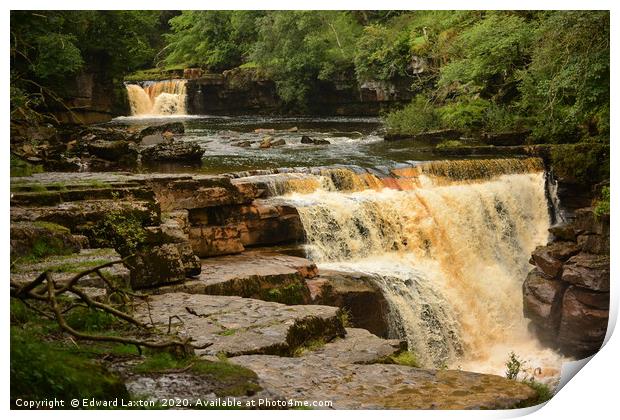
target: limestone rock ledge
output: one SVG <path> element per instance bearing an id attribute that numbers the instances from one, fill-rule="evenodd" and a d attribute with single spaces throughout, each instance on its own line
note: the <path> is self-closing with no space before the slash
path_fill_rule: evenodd
<path id="1" fill-rule="evenodd" d="M 330 341 L 336 337 L 345 336 L 345 330 L 339 315 L 339 308 L 316 305 L 305 305 L 287 306 L 282 304 L 238 297 L 225 296 L 200 295 L 181 293 L 168 293 L 164 295 L 152 295 L 147 301 L 136 306 L 136 318 L 146 323 L 152 322 L 164 330 L 170 325 L 171 331 L 193 338 L 196 345 L 211 343 L 205 350 L 199 350 L 199 354 L 232 356 L 247 354 L 292 354 L 295 350 L 311 340 Z"/>
<path id="2" fill-rule="evenodd" d="M 528 385 L 497 376 L 460 371 L 419 369 L 400 365 L 342 363 L 313 355 L 306 357 L 294 358 L 260 355 L 250 355 L 232 358 L 231 362 L 251 369 L 257 373 L 262 388 L 288 399 L 319 401 L 327 399 L 333 401 L 333 409 L 498 409 L 513 408 L 535 399 L 535 392 Z"/>

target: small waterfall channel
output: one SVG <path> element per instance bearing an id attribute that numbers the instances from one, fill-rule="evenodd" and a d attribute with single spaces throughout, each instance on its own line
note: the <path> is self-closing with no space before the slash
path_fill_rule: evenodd
<path id="1" fill-rule="evenodd" d="M 146 81 L 139 84 L 128 83 L 125 85 L 127 92 L 132 116 L 153 116 L 176 115 L 186 115 L 186 80 L 182 79 L 172 79 L 174 80 L 154 81 Z"/>

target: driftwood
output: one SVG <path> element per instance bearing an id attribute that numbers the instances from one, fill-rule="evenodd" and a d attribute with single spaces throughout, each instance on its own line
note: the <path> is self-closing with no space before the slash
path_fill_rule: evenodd
<path id="1" fill-rule="evenodd" d="M 80 307 L 92 308 L 110 314 L 119 319 L 133 325 L 146 332 L 157 333 L 151 317 L 150 325 L 142 323 L 127 313 L 116 308 L 111 304 L 99 302 L 92 299 L 82 290 L 78 286 L 79 281 L 89 274 L 95 273 L 105 284 L 111 294 L 121 296 L 124 301 L 130 301 L 134 298 L 142 299 L 146 302 L 150 317 L 150 306 L 148 300 L 148 295 L 139 294 L 118 288 L 105 275 L 101 269 L 118 264 L 124 264 L 131 256 L 119 260 L 113 261 L 76 273 L 66 284 L 58 285 L 54 282 L 51 272 L 45 271 L 32 281 L 24 285 L 19 285 L 11 281 L 11 297 L 19 299 L 28 307 L 48 319 L 55 319 L 61 329 L 76 339 L 103 342 L 111 342 L 135 345 L 141 353 L 141 347 L 156 349 L 165 349 L 186 354 L 193 354 L 195 350 L 210 347 L 210 343 L 200 346 L 191 345 L 191 337 L 183 339 L 176 336 L 163 341 L 145 340 L 129 337 L 106 335 L 96 335 L 82 332 L 75 329 L 68 324 L 65 317 L 71 310 Z M 64 309 L 59 302 L 58 297 L 64 294 L 73 294 L 78 300 Z M 29 301 L 41 302 L 46 308 L 42 309 L 30 304 Z M 167 331 L 170 335 L 170 324 Z"/>

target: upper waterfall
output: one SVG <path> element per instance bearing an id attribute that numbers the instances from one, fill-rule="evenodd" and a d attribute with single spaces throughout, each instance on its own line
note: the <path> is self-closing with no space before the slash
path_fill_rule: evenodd
<path id="1" fill-rule="evenodd" d="M 186 115 L 186 80 L 182 79 L 174 79 L 172 80 L 142 82 L 142 84 L 126 84 L 126 87 L 132 115 Z"/>

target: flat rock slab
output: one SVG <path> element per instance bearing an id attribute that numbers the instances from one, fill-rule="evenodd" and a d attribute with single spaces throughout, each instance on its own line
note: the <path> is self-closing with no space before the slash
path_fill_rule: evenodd
<path id="1" fill-rule="evenodd" d="M 182 292 L 197 294 L 214 294 L 258 298 L 261 290 L 297 283 L 304 286 L 303 279 L 311 278 L 317 275 L 317 267 L 313 262 L 307 259 L 278 253 L 261 251 L 248 251 L 241 254 L 211 258 L 203 260 L 201 274 L 196 280 L 188 280 L 182 284 L 158 288 L 154 293 Z"/>
<path id="2" fill-rule="evenodd" d="M 197 346 L 212 343 L 205 349 L 196 352 L 200 354 L 211 355 L 223 354 L 230 356 L 249 354 L 291 354 L 306 342 L 319 339 L 329 341 L 338 336 L 344 336 L 345 332 L 338 314 L 338 308 L 318 305 L 303 305 L 289 306 L 272 302 L 237 297 L 189 294 L 185 293 L 170 293 L 163 295 L 150 296 L 148 303 L 141 303 L 136 306 L 135 317 L 146 324 L 152 322 L 166 332 L 170 324 L 172 332 L 191 337 Z"/>
<path id="3" fill-rule="evenodd" d="M 302 353 L 299 359 L 308 360 L 312 360 L 326 364 L 337 365 L 359 363 L 367 364 L 375 362 L 388 356 L 393 355 L 406 348 L 406 344 L 397 339 L 382 339 L 364 329 L 356 328 L 346 328 L 346 337 L 338 337 L 316 350 Z"/>
<path id="4" fill-rule="evenodd" d="M 120 256 L 115 250 L 107 248 L 99 249 L 82 249 L 77 253 L 61 256 L 51 256 L 35 263 L 23 262 L 18 262 L 11 268 L 11 281 L 20 284 L 25 284 L 33 280 L 44 271 L 49 270 L 55 282 L 62 284 L 66 282 L 78 273 L 108 262 L 120 260 Z M 102 273 L 109 279 L 114 281 L 118 284 L 125 286 L 129 285 L 129 270 L 122 264 L 116 264 L 116 265 L 102 269 Z M 105 284 L 95 273 L 85 276 L 78 285 L 100 288 L 104 288 Z"/>
<path id="5" fill-rule="evenodd" d="M 233 357 L 230 362 L 247 367 L 257 373 L 263 388 L 288 399 L 315 401 L 331 400 L 335 409 L 505 409 L 532 402 L 537 395 L 528 385 L 497 376 L 461 371 L 419 369 L 405 366 L 380 364 L 341 364 L 325 363 L 325 358 L 317 357 L 307 357 L 295 358 L 260 355 Z"/>

